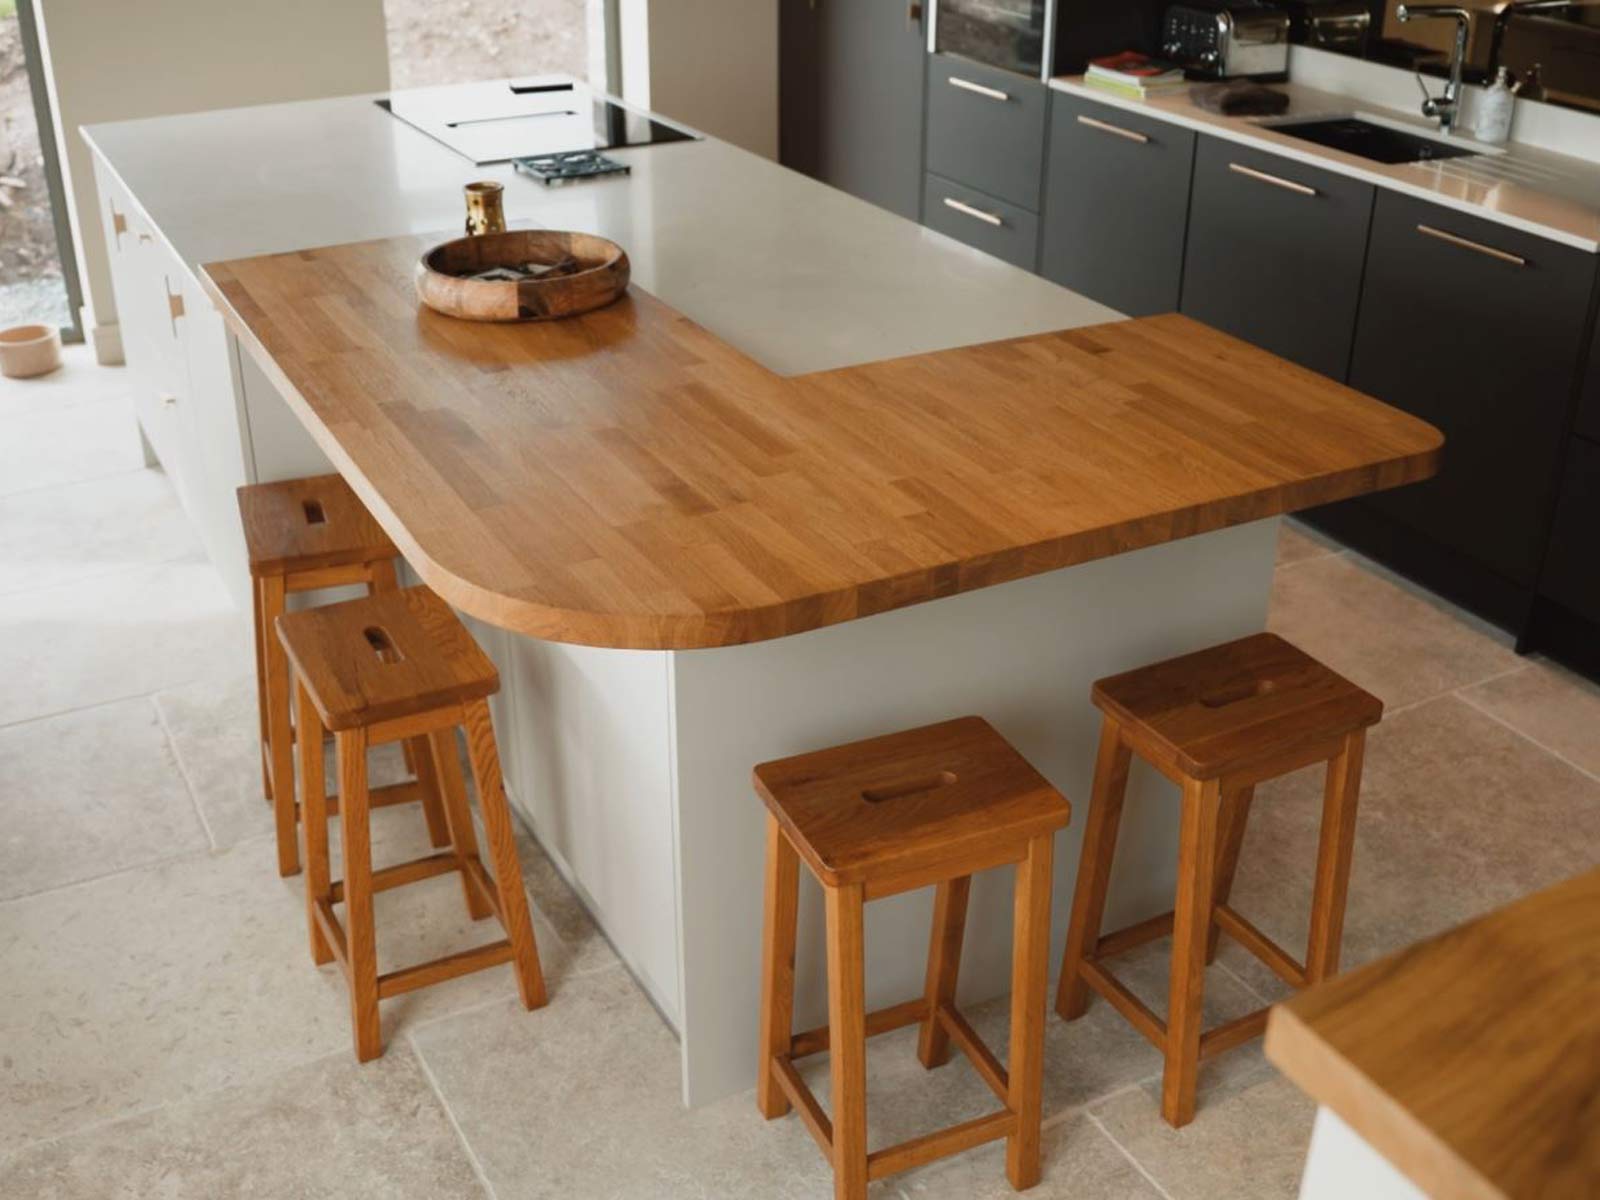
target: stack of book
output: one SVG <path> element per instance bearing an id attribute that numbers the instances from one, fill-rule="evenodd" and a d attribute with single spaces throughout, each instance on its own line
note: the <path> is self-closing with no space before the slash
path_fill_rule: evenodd
<path id="1" fill-rule="evenodd" d="M 1186 83 L 1182 66 L 1134 51 L 1126 51 L 1115 55 L 1090 60 L 1084 79 L 1085 84 L 1115 94 L 1137 99 L 1147 99 L 1173 93 L 1182 89 Z"/>

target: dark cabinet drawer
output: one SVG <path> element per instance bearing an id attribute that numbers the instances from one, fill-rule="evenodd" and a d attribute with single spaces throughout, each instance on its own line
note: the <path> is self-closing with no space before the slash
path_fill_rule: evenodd
<path id="1" fill-rule="evenodd" d="M 1044 151 L 1044 137 L 1048 90 L 1041 82 L 958 58 L 935 56 L 928 62 L 926 171 L 963 184 L 1033 212 L 1038 211 Z"/>
<path id="2" fill-rule="evenodd" d="M 1177 310 L 1179 302 L 1196 134 L 1172 124 L 1058 92 L 1052 99 L 1048 164 L 1042 225 L 1041 272 L 1053 281 L 1134 317 Z"/>
<path id="3" fill-rule="evenodd" d="M 1374 189 L 1369 185 L 1213 137 L 1200 137 L 1197 149 L 1180 310 L 1195 318 L 1330 377 L 1344 380 L 1355 324 Z"/>
<path id="4" fill-rule="evenodd" d="M 1542 577 L 1540 591 L 1563 606 L 1600 623 L 1600 445 L 1576 438 L 1571 440 L 1551 532 L 1549 550 Z"/>
<path id="5" fill-rule="evenodd" d="M 1576 421 L 1578 431 L 1591 438 L 1600 440 L 1600 317 L 1597 317 L 1588 355 L 1588 364 L 1582 389 Z"/>
<path id="6" fill-rule="evenodd" d="M 1037 261 L 1038 238 L 1038 219 L 1034 213 L 930 173 L 926 178 L 923 200 L 924 225 L 1025 269 L 1033 270 Z"/>
<path id="7" fill-rule="evenodd" d="M 1522 586 L 1533 586 L 1541 556 L 1564 428 L 1587 329 L 1584 325 L 1595 271 L 1594 256 L 1538 237 L 1385 191 L 1377 199 L 1350 385 L 1433 423 L 1446 436 L 1441 472 L 1430 481 L 1367 498 L 1366 503 Z"/>

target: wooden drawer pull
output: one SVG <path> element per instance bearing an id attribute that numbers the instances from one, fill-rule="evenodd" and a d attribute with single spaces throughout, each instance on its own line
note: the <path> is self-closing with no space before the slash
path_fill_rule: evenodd
<path id="1" fill-rule="evenodd" d="M 1419 233 L 1519 267 L 1527 266 L 1527 260 L 1521 256 L 1461 237 L 1425 224 L 1418 224 L 1416 228 Z"/>
<path id="2" fill-rule="evenodd" d="M 172 293 L 170 285 L 170 280 L 164 276 L 163 283 L 169 314 L 169 322 L 174 339 L 179 336 L 177 320 L 185 315 L 185 306 L 182 292 Z"/>
<path id="3" fill-rule="evenodd" d="M 127 232 L 127 219 L 125 214 L 118 212 L 113 204 L 109 206 L 112 220 L 114 239 L 120 248 L 120 237 Z"/>
<path id="4" fill-rule="evenodd" d="M 990 99 L 1002 102 L 1007 102 L 1011 100 L 1010 94 L 1002 90 L 983 85 L 956 76 L 952 76 L 947 78 L 950 85 Z"/>
<path id="5" fill-rule="evenodd" d="M 1316 196 L 1320 193 L 1316 188 L 1283 178 L 1236 163 L 1229 163 L 1229 171 L 1290 191 L 1307 196 Z"/>
<path id="6" fill-rule="evenodd" d="M 966 204 L 958 200 L 947 197 L 943 201 L 944 205 L 956 211 L 995 227 L 1002 227 L 1004 223 L 1001 217 Z"/>
<path id="7" fill-rule="evenodd" d="M 1151 140 L 1150 136 L 1127 129 L 1084 115 L 1080 115 L 1076 118 L 1079 124 L 1137 143 L 1146 144 Z"/>

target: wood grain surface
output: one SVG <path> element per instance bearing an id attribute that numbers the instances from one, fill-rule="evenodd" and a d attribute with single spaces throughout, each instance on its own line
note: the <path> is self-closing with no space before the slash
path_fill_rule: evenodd
<path id="1" fill-rule="evenodd" d="M 437 237 L 396 238 L 211 264 L 205 271 L 226 320 L 421 577 L 452 604 L 490 623 L 538 638 L 603 646 L 664 649 L 730 645 L 778 637 L 1429 477 L 1437 469 L 1442 436 L 1430 425 L 1176 314 L 1050 333 L 794 377 L 778 377 L 636 286 L 619 303 L 568 321 L 509 326 L 455 321 L 417 306 L 409 279 L 418 254 Z"/>
<path id="2" fill-rule="evenodd" d="M 1310 990 L 1272 1011 L 1266 1053 L 1293 1081 L 1341 1118 L 1428 1195 L 1469 1200 L 1576 1200 L 1595 1196 L 1600 1179 L 1600 871 L 1592 871 Z"/>
<path id="3" fill-rule="evenodd" d="M 568 318 L 613 303 L 626 291 L 632 269 L 623 249 L 610 240 L 589 234 L 548 230 L 514 230 L 455 239 L 428 250 L 418 262 L 413 277 L 418 300 L 444 315 L 476 321 L 529 321 Z M 569 259 L 579 268 L 572 273 L 528 280 L 492 282 L 472 279 L 470 275 L 494 267 L 517 266 L 526 263 L 554 264 Z"/>

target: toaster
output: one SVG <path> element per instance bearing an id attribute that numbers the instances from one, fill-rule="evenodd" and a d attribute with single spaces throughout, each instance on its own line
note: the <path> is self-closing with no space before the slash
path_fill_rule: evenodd
<path id="1" fill-rule="evenodd" d="M 1169 5 L 1164 15 L 1161 40 L 1161 55 L 1183 65 L 1191 76 L 1218 79 L 1248 78 L 1270 80 L 1287 78 L 1290 25 L 1289 15 L 1283 10 L 1247 0 L 1191 0 L 1187 3 Z"/>

